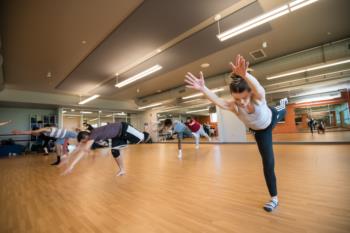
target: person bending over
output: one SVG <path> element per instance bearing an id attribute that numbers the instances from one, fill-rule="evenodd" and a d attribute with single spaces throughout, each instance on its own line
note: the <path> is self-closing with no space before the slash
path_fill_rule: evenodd
<path id="1" fill-rule="evenodd" d="M 26 131 L 16 130 L 11 131 L 15 134 L 24 134 L 37 136 L 41 134 L 42 134 L 48 137 L 56 139 L 55 144 L 56 152 L 57 156 L 57 160 L 50 165 L 59 165 L 61 161 L 61 158 L 67 150 L 64 145 L 67 145 L 67 140 L 71 139 L 75 139 L 77 136 L 76 132 L 67 130 L 62 128 L 50 127 L 46 127 L 38 129 Z"/>
<path id="2" fill-rule="evenodd" d="M 112 145 L 111 152 L 119 168 L 119 173 L 118 171 L 117 176 L 121 176 L 126 173 L 124 167 L 123 158 L 120 153 L 120 150 L 126 147 L 128 142 L 130 144 L 149 143 L 151 139 L 150 135 L 146 132 L 141 132 L 134 128 L 129 124 L 125 122 L 119 122 L 115 123 L 112 123 L 101 127 L 95 128 L 90 132 L 86 131 L 80 131 L 77 137 L 78 145 L 74 151 L 69 157 L 74 157 L 71 162 L 67 161 L 68 165 L 66 170 L 63 173 L 63 175 L 70 173 L 78 162 L 84 157 L 91 151 L 91 147 L 95 141 L 105 140 L 112 139 Z"/>
<path id="3" fill-rule="evenodd" d="M 223 109 L 231 111 L 249 128 L 253 131 L 262 160 L 265 179 L 271 198 L 264 206 L 264 209 L 269 212 L 275 209 L 278 205 L 276 178 L 274 168 L 274 155 L 272 141 L 272 130 L 275 126 L 284 116 L 286 112 L 285 109 L 288 102 L 287 98 L 282 99 L 279 106 L 275 107 L 268 107 L 265 96 L 265 90 L 257 80 L 251 75 L 247 71 L 249 64 L 242 56 L 237 55 L 235 62 L 235 64 L 231 63 L 233 73 L 231 74 L 232 82 L 230 85 L 232 100 L 226 100 L 219 97 L 205 86 L 204 76 L 201 71 L 198 78 L 191 73 L 187 73 L 185 81 L 188 84 L 187 87 L 200 91 L 212 102 Z"/>
<path id="4" fill-rule="evenodd" d="M 196 145 L 196 149 L 200 148 L 199 147 L 199 143 L 201 135 L 202 136 L 206 137 L 209 140 L 207 141 L 211 141 L 211 139 L 208 135 L 204 130 L 203 126 L 198 122 L 192 118 L 190 117 L 189 116 L 186 120 L 186 126 L 191 130 L 194 137 L 195 137 Z"/>

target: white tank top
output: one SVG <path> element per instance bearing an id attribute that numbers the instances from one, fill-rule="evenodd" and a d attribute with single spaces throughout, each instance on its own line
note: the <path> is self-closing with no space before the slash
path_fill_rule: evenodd
<path id="1" fill-rule="evenodd" d="M 270 125 L 272 118 L 272 113 L 265 100 L 262 101 L 257 102 L 259 103 L 254 103 L 254 105 L 255 111 L 252 113 L 248 113 L 246 108 L 243 108 L 238 106 L 238 113 L 237 115 L 240 120 L 249 128 L 255 130 L 261 130 L 265 129 Z"/>

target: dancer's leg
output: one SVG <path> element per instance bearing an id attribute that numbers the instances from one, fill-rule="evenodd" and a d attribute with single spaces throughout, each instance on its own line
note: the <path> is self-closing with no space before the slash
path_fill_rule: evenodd
<path id="1" fill-rule="evenodd" d="M 272 141 L 272 128 L 269 127 L 268 129 L 261 131 L 259 131 L 255 132 L 255 137 L 258 147 L 262 159 L 263 165 L 263 169 L 266 183 L 271 197 L 271 201 L 265 204 L 264 209 L 269 212 L 273 210 L 277 207 L 278 203 L 277 194 L 277 189 L 276 178 L 274 168 L 275 163 L 274 159 L 274 155 Z"/>
<path id="2" fill-rule="evenodd" d="M 59 165 L 61 161 L 61 158 L 63 150 L 63 145 L 58 143 L 56 143 L 55 146 L 56 148 L 57 160 L 50 165 Z"/>
<path id="3" fill-rule="evenodd" d="M 207 133 L 205 131 L 202 125 L 201 126 L 199 130 L 199 134 L 207 138 L 209 142 L 210 140 L 211 142 L 211 139 Z"/>
<path id="4" fill-rule="evenodd" d="M 198 149 L 199 149 L 199 145 L 200 137 L 199 131 L 195 132 L 192 132 L 193 137 L 194 135 L 195 141 L 195 148 Z"/>

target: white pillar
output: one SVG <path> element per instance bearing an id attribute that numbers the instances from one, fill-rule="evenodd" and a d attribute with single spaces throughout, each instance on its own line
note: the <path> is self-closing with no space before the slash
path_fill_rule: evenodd
<path id="1" fill-rule="evenodd" d="M 219 141 L 222 142 L 245 142 L 247 141 L 246 134 L 246 128 L 245 126 L 239 119 L 235 114 L 229 111 L 223 110 L 217 107 L 218 127 L 218 131 Z"/>

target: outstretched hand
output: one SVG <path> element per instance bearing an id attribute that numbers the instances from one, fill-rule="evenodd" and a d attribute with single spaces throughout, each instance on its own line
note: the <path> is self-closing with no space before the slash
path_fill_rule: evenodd
<path id="1" fill-rule="evenodd" d="M 232 68 L 232 72 L 237 75 L 238 75 L 243 78 L 247 77 L 246 76 L 247 70 L 249 66 L 249 62 L 244 59 L 244 57 L 239 54 L 236 56 L 235 63 L 233 63 L 231 62 L 230 64 Z"/>
<path id="2" fill-rule="evenodd" d="M 14 129 L 15 130 L 10 131 L 13 133 L 11 134 L 17 134 L 15 135 L 20 134 L 21 134 L 22 131 Z"/>
<path id="3" fill-rule="evenodd" d="M 71 173 L 72 173 L 73 169 L 71 166 L 70 167 L 69 166 L 66 170 L 59 175 L 64 176 L 65 176 Z"/>
<path id="4" fill-rule="evenodd" d="M 204 77 L 202 72 L 199 73 L 199 77 L 197 77 L 191 73 L 189 72 L 184 76 L 186 77 L 185 81 L 188 85 L 185 86 L 188 88 L 194 89 L 200 91 L 201 91 L 205 88 L 205 84 Z"/>

